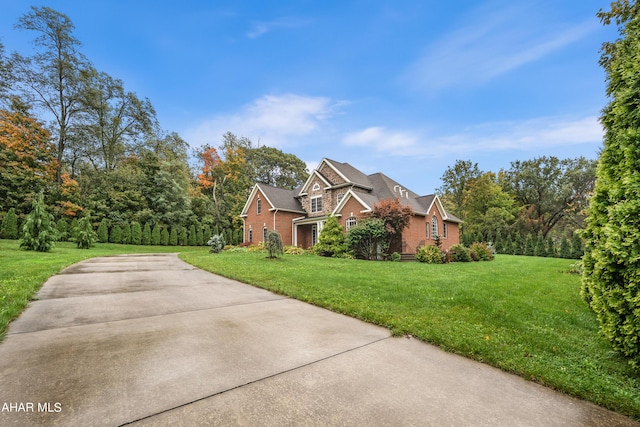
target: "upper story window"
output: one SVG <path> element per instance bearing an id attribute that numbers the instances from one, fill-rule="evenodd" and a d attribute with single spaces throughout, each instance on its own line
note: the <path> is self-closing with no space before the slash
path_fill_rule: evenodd
<path id="1" fill-rule="evenodd" d="M 436 216 L 435 215 L 432 217 L 431 224 L 431 230 L 432 238 L 435 238 L 436 235 L 438 235 L 438 221 Z"/>
<path id="2" fill-rule="evenodd" d="M 317 197 L 313 197 L 310 199 L 311 205 L 311 211 L 312 213 L 321 212 L 322 210 L 322 196 L 315 196 Z"/>
<path id="3" fill-rule="evenodd" d="M 346 220 L 346 230 L 348 230 L 352 227 L 356 226 L 357 224 L 357 220 L 355 217 L 351 217 Z"/>
<path id="4" fill-rule="evenodd" d="M 341 192 L 337 194 L 337 204 L 339 204 L 344 197 L 345 194 Z"/>
<path id="5" fill-rule="evenodd" d="M 312 188 L 312 191 L 319 191 L 320 189 L 320 185 L 317 183 L 315 183 Z"/>
<path id="6" fill-rule="evenodd" d="M 443 238 L 447 238 L 448 232 L 447 227 L 447 223 L 443 222 Z"/>
<path id="7" fill-rule="evenodd" d="M 261 208 L 262 202 L 261 204 L 261 199 L 257 199 L 257 214 L 261 214 Z"/>

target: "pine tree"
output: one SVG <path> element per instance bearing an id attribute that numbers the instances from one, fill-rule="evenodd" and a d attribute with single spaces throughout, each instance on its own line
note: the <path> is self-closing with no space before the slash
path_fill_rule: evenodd
<path id="1" fill-rule="evenodd" d="M 144 224 L 144 227 L 142 233 L 141 241 L 142 245 L 150 245 L 151 243 L 151 228 L 148 222 Z"/>
<path id="2" fill-rule="evenodd" d="M 178 244 L 178 233 L 176 228 L 175 226 L 171 228 L 169 239 L 169 245 L 173 246 L 177 246 Z"/>
<path id="3" fill-rule="evenodd" d="M 18 230 L 18 220 L 14 208 L 11 208 L 3 218 L 2 226 L 0 236 L 4 239 L 18 239 L 19 235 Z"/>
<path id="4" fill-rule="evenodd" d="M 204 242 L 203 241 L 203 232 L 202 227 L 198 226 L 196 232 L 196 246 L 203 246 Z"/>
<path id="5" fill-rule="evenodd" d="M 88 249 L 92 247 L 97 239 L 97 235 L 94 231 L 88 215 L 78 221 L 77 224 L 78 224 L 74 232 L 74 239 L 78 248 L 84 249 Z"/>
<path id="6" fill-rule="evenodd" d="M 56 235 L 56 231 L 53 222 L 53 218 L 46 210 L 44 202 L 43 194 L 39 193 L 32 203 L 32 211 L 29 213 L 23 226 L 23 233 L 22 240 L 20 247 L 26 250 L 33 250 L 41 252 L 48 252 L 53 248 Z"/>
<path id="7" fill-rule="evenodd" d="M 106 218 L 103 218 L 98 227 L 97 232 L 98 242 L 103 243 L 107 243 L 109 238 L 109 233 L 108 229 L 107 220 Z"/>
<path id="8" fill-rule="evenodd" d="M 136 222 L 133 222 L 131 226 L 131 244 L 136 245 L 140 245 L 142 241 L 142 229 L 140 223 Z"/>
<path id="9" fill-rule="evenodd" d="M 156 223 L 153 228 L 151 232 L 151 245 L 160 245 L 161 236 L 160 225 Z"/>

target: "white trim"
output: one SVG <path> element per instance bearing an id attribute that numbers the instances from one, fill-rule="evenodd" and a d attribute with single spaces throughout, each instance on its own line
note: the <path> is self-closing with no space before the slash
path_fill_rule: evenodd
<path id="1" fill-rule="evenodd" d="M 317 195 L 319 196 L 313 196 L 309 198 L 309 205 L 310 213 L 319 213 L 323 212 L 323 204 L 322 200 L 323 196 L 321 195 Z M 314 201 L 316 201 L 316 208 L 314 211 L 313 204 Z M 320 199 L 320 206 L 318 210 L 318 205 L 317 200 Z"/>
<path id="2" fill-rule="evenodd" d="M 343 209 L 347 202 L 351 197 L 355 198 L 365 209 L 364 209 L 359 212 L 363 213 L 372 211 L 372 208 L 359 197 L 356 193 L 349 189 L 345 194 L 341 201 L 332 212 L 332 215 L 337 216 L 339 212 Z"/>
<path id="3" fill-rule="evenodd" d="M 319 177 L 327 186 L 327 187 L 331 187 L 331 183 L 329 182 L 318 172 L 318 168 L 314 170 L 313 170 L 304 185 L 302 186 L 298 196 L 302 196 L 307 194 L 306 188 L 307 190 L 307 188 L 311 183 L 314 177 L 315 176 Z"/>

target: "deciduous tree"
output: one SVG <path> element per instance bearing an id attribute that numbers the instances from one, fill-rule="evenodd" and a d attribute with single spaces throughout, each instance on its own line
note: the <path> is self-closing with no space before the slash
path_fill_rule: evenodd
<path id="1" fill-rule="evenodd" d="M 34 43 L 40 50 L 33 56 L 29 58 L 14 55 L 12 65 L 15 69 L 13 74 L 18 77 L 16 87 L 28 103 L 41 108 L 52 116 L 53 127 L 57 142 L 56 180 L 60 183 L 62 174 L 62 163 L 74 120 L 82 109 L 81 96 L 85 86 L 89 64 L 85 57 L 77 51 L 81 43 L 73 34 L 74 26 L 67 16 L 48 7 L 38 7 L 32 6 L 31 11 L 20 18 L 16 27 L 36 33 Z"/>
<path id="2" fill-rule="evenodd" d="M 0 211 L 15 208 L 18 215 L 23 214 L 30 210 L 29 200 L 34 198 L 37 193 L 46 191 L 55 180 L 56 167 L 55 148 L 50 142 L 50 135 L 39 122 L 30 116 L 26 107 L 15 97 L 12 106 L 13 112 L 0 110 L 0 166 Z"/>

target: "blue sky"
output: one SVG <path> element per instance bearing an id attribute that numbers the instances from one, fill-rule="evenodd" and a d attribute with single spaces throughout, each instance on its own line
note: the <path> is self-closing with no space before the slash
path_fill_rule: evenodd
<path id="1" fill-rule="evenodd" d="M 29 11 L 29 5 L 46 5 L 70 17 L 84 53 L 98 69 L 123 80 L 126 89 L 152 101 L 163 129 L 177 132 L 195 148 L 207 143 L 217 146 L 227 131 L 299 156 L 312 168 L 324 157 L 349 163 L 367 173 L 383 172 L 419 194 L 433 194 L 444 171 L 458 159 L 476 161 L 482 170 L 500 171 L 512 162 L 547 155 L 596 158 L 602 143 L 602 131 L 597 119 L 605 103 L 605 75 L 598 63 L 601 42 L 616 39 L 615 29 L 602 26 L 594 14 L 601 8 L 608 8 L 609 0 L 443 1 L 425 0 L 383 1 L 334 1 L 90 0 L 21 1 L 0 0 L 0 38 L 7 52 L 31 53 L 33 35 L 13 28 L 19 17 Z"/>

